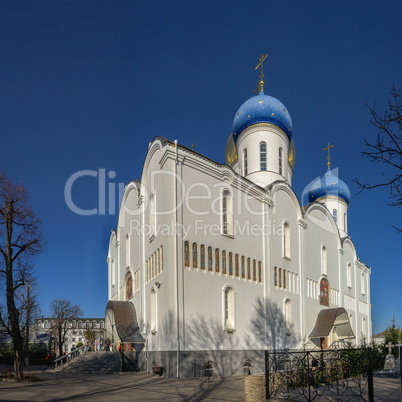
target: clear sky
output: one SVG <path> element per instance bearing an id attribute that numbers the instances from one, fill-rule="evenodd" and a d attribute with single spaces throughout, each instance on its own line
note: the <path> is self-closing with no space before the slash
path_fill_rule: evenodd
<path id="1" fill-rule="evenodd" d="M 352 194 L 349 211 L 349 232 L 357 248 L 359 258 L 372 268 L 372 313 L 374 334 L 386 328 L 393 313 L 397 322 L 402 325 L 401 290 L 402 279 L 401 238 L 390 225 L 402 225 L 400 210 L 387 206 L 387 189 L 359 194 L 353 179 L 380 180 L 380 166 L 370 163 L 360 155 L 365 139 L 372 140 L 375 136 L 366 103 L 384 110 L 393 83 L 402 86 L 402 1 L 266 1 L 205 0 L 201 1 L 53 0 L 1 0 L 0 5 L 0 123 L 1 149 L 0 168 L 16 182 L 22 181 L 28 191 L 35 212 L 42 220 L 48 246 L 36 262 L 43 315 L 49 314 L 49 302 L 55 298 L 66 298 L 81 306 L 86 316 L 102 317 L 107 303 L 107 270 L 106 259 L 109 236 L 117 221 L 116 212 L 86 216 L 75 215 L 66 205 L 64 191 L 68 178 L 82 170 L 114 172 L 116 177 L 105 176 L 107 188 L 139 178 L 148 144 L 156 136 L 163 136 L 189 146 L 196 144 L 197 151 L 223 164 L 225 145 L 237 108 L 253 94 L 259 76 L 254 68 L 261 53 L 270 53 L 265 66 L 266 82 L 265 93 L 282 100 L 292 116 L 297 157 L 293 186 L 300 199 L 305 185 L 326 170 L 326 154 L 322 150 L 328 142 L 336 145 L 332 153 L 333 165 L 339 167 L 340 178 L 348 184 Z M 98 208 L 98 178 L 89 176 L 77 181 L 73 188 L 73 202 L 81 208 Z"/>

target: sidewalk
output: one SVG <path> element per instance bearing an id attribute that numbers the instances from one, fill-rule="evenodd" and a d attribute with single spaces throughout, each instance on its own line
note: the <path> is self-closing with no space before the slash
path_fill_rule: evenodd
<path id="1" fill-rule="evenodd" d="M 94 374 L 72 373 L 55 372 L 41 367 L 35 367 L 30 371 L 35 373 L 43 380 L 39 382 L 11 383 L 0 382 L 0 401 L 66 401 L 71 400 L 104 402 L 123 401 L 194 401 L 244 401 L 244 382 L 242 377 L 215 378 L 210 382 L 205 382 L 198 379 L 180 379 L 159 377 L 144 373 Z M 402 402 L 400 378 L 386 378 L 374 377 L 375 402 Z"/>

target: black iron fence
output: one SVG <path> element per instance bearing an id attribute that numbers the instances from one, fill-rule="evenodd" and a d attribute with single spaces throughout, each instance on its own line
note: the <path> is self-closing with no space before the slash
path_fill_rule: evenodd
<path id="1" fill-rule="evenodd" d="M 371 347 L 362 349 L 342 349 L 296 352 L 285 351 L 281 352 L 265 352 L 266 392 L 266 399 L 279 399 L 299 401 L 366 401 L 373 402 L 373 376 Z"/>

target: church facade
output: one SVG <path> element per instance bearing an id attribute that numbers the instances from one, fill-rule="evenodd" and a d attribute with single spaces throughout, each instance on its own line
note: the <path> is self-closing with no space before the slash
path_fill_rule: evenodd
<path id="1" fill-rule="evenodd" d="M 149 144 L 140 180 L 128 183 L 122 200 L 116 229 L 111 233 L 107 258 L 108 266 L 108 305 L 106 311 L 106 334 L 115 343 L 130 345 L 145 359 L 143 365 L 162 367 L 167 376 L 198 377 L 208 372 L 221 375 L 242 374 L 244 369 L 263 372 L 263 350 L 329 348 L 338 346 L 345 341 L 358 345 L 366 339 L 371 339 L 370 284 L 370 269 L 359 258 L 349 234 L 347 218 L 350 195 L 349 189 L 330 168 L 308 186 L 304 195 L 304 202 L 300 202 L 292 187 L 295 164 L 295 148 L 290 114 L 281 102 L 263 91 L 261 80 L 258 94 L 247 100 L 235 114 L 232 132 L 227 141 L 226 164 L 220 164 L 174 141 L 158 137 Z"/>

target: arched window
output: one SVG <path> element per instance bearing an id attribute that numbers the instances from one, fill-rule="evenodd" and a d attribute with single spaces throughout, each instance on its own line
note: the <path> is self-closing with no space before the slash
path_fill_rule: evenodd
<path id="1" fill-rule="evenodd" d="M 281 148 L 279 148 L 279 174 L 282 175 L 283 175 L 283 149 Z"/>
<path id="2" fill-rule="evenodd" d="M 365 340 L 367 337 L 367 332 L 366 319 L 364 316 L 362 319 L 362 336 Z"/>
<path id="3" fill-rule="evenodd" d="M 332 213 L 334 221 L 335 221 L 336 224 L 337 222 L 337 211 L 338 213 L 337 209 L 333 209 L 333 213 Z"/>
<path id="4" fill-rule="evenodd" d="M 212 254 L 212 248 L 210 245 L 208 248 L 208 271 L 212 271 L 213 270 L 212 265 L 213 261 Z"/>
<path id="5" fill-rule="evenodd" d="M 236 277 L 239 277 L 240 276 L 239 269 L 239 256 L 237 253 L 235 256 L 235 269 Z"/>
<path id="6" fill-rule="evenodd" d="M 282 270 L 283 269 L 279 268 L 278 273 L 278 277 L 279 281 L 278 281 L 279 283 L 278 284 L 281 289 L 282 285 Z"/>
<path id="7" fill-rule="evenodd" d="M 100 321 L 100 328 L 103 329 L 104 327 L 104 321 Z"/>
<path id="8" fill-rule="evenodd" d="M 248 360 L 246 360 L 243 365 L 243 374 L 246 375 L 251 375 L 252 361 Z"/>
<path id="9" fill-rule="evenodd" d="M 215 270 L 218 274 L 220 271 L 220 252 L 218 248 L 216 248 L 215 251 Z"/>
<path id="10" fill-rule="evenodd" d="M 156 333 L 157 329 L 157 301 L 156 299 L 157 297 L 155 289 L 151 288 L 150 299 L 150 325 L 151 333 Z"/>
<path id="11" fill-rule="evenodd" d="M 193 257 L 193 268 L 198 268 L 198 248 L 197 243 L 194 242 L 192 246 L 193 252 L 192 251 Z"/>
<path id="12" fill-rule="evenodd" d="M 260 170 L 262 171 L 266 171 L 267 169 L 267 147 L 265 142 L 261 142 L 260 145 Z"/>
<path id="13" fill-rule="evenodd" d="M 290 227 L 288 223 L 286 222 L 284 223 L 283 242 L 283 249 L 284 257 L 286 258 L 290 258 Z"/>
<path id="14" fill-rule="evenodd" d="M 330 303 L 330 288 L 329 283 L 327 279 L 323 278 L 320 282 L 320 290 L 319 299 L 320 305 L 323 305 L 329 307 Z"/>
<path id="15" fill-rule="evenodd" d="M 151 192 L 149 200 L 149 215 L 150 229 L 151 237 L 155 236 L 156 226 L 156 194 L 153 192 Z"/>
<path id="16" fill-rule="evenodd" d="M 224 274 L 225 275 L 227 270 L 226 269 L 226 252 L 224 249 L 222 252 L 222 274 Z"/>
<path id="17" fill-rule="evenodd" d="M 244 149 L 243 152 L 243 176 L 247 176 L 248 172 L 248 168 L 247 153 L 247 149 Z"/>
<path id="18" fill-rule="evenodd" d="M 257 264 L 255 258 L 253 261 L 253 281 L 257 281 Z"/>
<path id="19" fill-rule="evenodd" d="M 201 257 L 200 268 L 203 270 L 205 270 L 205 245 L 202 244 L 200 248 L 201 250 Z"/>
<path id="20" fill-rule="evenodd" d="M 111 271 L 112 287 L 116 286 L 115 285 L 115 281 L 116 277 L 115 279 L 116 273 L 115 265 L 115 261 L 113 258 L 111 261 Z"/>
<path id="21" fill-rule="evenodd" d="M 89 329 L 90 327 L 90 322 L 87 320 L 85 324 L 86 329 Z"/>
<path id="22" fill-rule="evenodd" d="M 209 378 L 213 376 L 214 376 L 214 363 L 212 362 L 207 362 L 203 368 L 203 376 Z"/>
<path id="23" fill-rule="evenodd" d="M 351 265 L 349 262 L 347 265 L 347 285 L 350 289 L 352 286 L 352 272 Z"/>
<path id="24" fill-rule="evenodd" d="M 284 308 L 285 316 L 285 327 L 286 335 L 289 336 L 293 333 L 291 331 L 292 325 L 292 320 L 291 303 L 290 299 L 286 299 Z"/>
<path id="25" fill-rule="evenodd" d="M 130 266 L 130 237 L 128 233 L 126 236 L 126 267 L 129 268 Z"/>
<path id="26" fill-rule="evenodd" d="M 244 278 L 246 277 L 245 272 L 245 258 L 246 257 L 242 256 L 241 261 L 241 277 Z"/>
<path id="27" fill-rule="evenodd" d="M 364 295 L 365 295 L 365 276 L 363 272 L 361 275 L 361 294 Z"/>
<path id="28" fill-rule="evenodd" d="M 322 273 L 323 275 L 327 275 L 327 251 L 325 246 L 322 246 L 321 255 L 321 263 Z"/>
<path id="29" fill-rule="evenodd" d="M 233 332 L 235 329 L 235 296 L 233 288 L 229 287 L 226 287 L 224 291 L 224 329 L 229 332 Z"/>
<path id="30" fill-rule="evenodd" d="M 185 241 L 184 245 L 185 267 L 189 267 L 190 265 L 190 259 L 189 242 L 187 241 Z"/>
<path id="31" fill-rule="evenodd" d="M 94 319 L 92 322 L 92 328 L 97 328 L 97 323 Z"/>
<path id="32" fill-rule="evenodd" d="M 132 276 L 131 272 L 128 272 L 126 276 L 125 283 L 126 297 L 126 301 L 132 299 L 133 295 L 133 286 Z"/>
<path id="33" fill-rule="evenodd" d="M 229 275 L 232 276 L 233 276 L 233 256 L 232 252 L 229 252 Z"/>
<path id="34" fill-rule="evenodd" d="M 283 273 L 283 288 L 286 289 L 287 285 L 287 272 L 284 268 Z"/>
<path id="35" fill-rule="evenodd" d="M 233 205 L 232 207 L 233 202 L 232 197 L 229 191 L 230 190 L 225 189 L 222 193 L 222 234 L 227 235 L 232 235 L 233 233 Z"/>
<path id="36" fill-rule="evenodd" d="M 274 268 L 274 286 L 278 286 L 278 270 L 276 266 Z"/>

